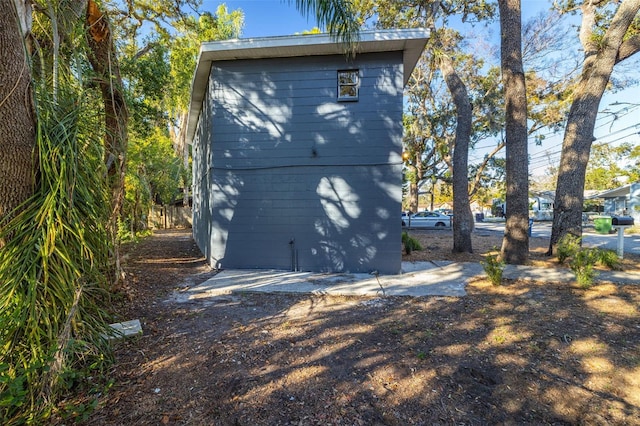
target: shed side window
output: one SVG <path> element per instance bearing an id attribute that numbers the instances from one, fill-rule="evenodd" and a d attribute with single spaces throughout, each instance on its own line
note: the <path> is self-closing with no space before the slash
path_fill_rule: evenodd
<path id="1" fill-rule="evenodd" d="M 359 77 L 359 70 L 339 70 L 337 75 L 338 77 L 338 100 L 343 101 L 358 101 Z"/>

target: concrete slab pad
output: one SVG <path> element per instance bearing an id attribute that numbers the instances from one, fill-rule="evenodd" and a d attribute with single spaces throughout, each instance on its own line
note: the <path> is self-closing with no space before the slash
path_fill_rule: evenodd
<path id="1" fill-rule="evenodd" d="M 435 296 L 461 297 L 466 295 L 465 286 L 474 278 L 486 275 L 481 264 L 472 262 L 429 261 L 431 262 L 403 262 L 401 275 L 343 274 L 328 274 L 308 272 L 295 272 L 279 270 L 224 270 L 205 282 L 181 291 L 174 293 L 171 300 L 179 303 L 237 293 L 261 292 L 270 293 L 299 293 L 356 296 L 410 296 L 414 297 Z M 576 279 L 568 268 L 545 268 L 516 265 L 506 265 L 503 276 L 507 279 L 526 279 L 544 282 L 572 282 Z M 610 282 L 626 284 L 640 284 L 640 274 L 633 272 L 602 271 L 595 282 Z"/>
<path id="2" fill-rule="evenodd" d="M 357 296 L 447 296 L 460 297 L 466 295 L 465 286 L 470 279 L 482 273 L 482 267 L 476 263 L 430 262 L 403 262 L 402 267 L 403 273 L 398 275 L 342 274 L 328 274 L 309 272 L 296 272 L 277 270 L 225 270 L 203 283 L 188 289 L 175 296 L 174 301 L 183 302 L 233 293 L 254 292 L 281 293 L 300 293 Z"/>

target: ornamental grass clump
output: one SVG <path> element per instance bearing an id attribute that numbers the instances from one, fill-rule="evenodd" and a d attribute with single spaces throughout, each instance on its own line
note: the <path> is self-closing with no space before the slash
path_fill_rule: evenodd
<path id="1" fill-rule="evenodd" d="M 404 246 L 405 252 L 409 256 L 414 250 L 418 251 L 423 250 L 423 248 L 418 240 L 413 237 L 409 236 L 407 232 L 403 232 L 402 235 L 402 242 Z"/>

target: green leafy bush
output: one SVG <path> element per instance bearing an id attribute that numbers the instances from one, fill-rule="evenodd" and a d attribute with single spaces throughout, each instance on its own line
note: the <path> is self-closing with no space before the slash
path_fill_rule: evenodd
<path id="1" fill-rule="evenodd" d="M 603 265 L 612 270 L 622 270 L 622 265 L 616 251 L 608 249 L 598 249 L 599 253 L 598 258 L 598 263 Z"/>
<path id="2" fill-rule="evenodd" d="M 556 252 L 559 263 L 564 264 L 569 259 L 568 264 L 575 276 L 578 284 L 581 288 L 588 288 L 592 286 L 595 278 L 599 273 L 594 269 L 596 264 L 600 264 L 612 270 L 621 270 L 621 263 L 616 252 L 612 250 L 596 248 L 584 248 L 580 246 L 581 238 L 568 234 L 559 241 Z"/>
<path id="3" fill-rule="evenodd" d="M 595 248 L 586 248 L 578 251 L 572 258 L 569 264 L 570 268 L 575 275 L 578 285 L 582 288 L 588 288 L 592 286 L 594 280 L 598 273 L 594 268 L 600 257 L 599 249 Z"/>
<path id="4" fill-rule="evenodd" d="M 558 243 L 556 250 L 557 257 L 559 264 L 564 264 L 567 259 L 573 257 L 581 248 L 581 238 L 571 234 L 566 234 L 568 235 L 563 236 Z"/>
<path id="5" fill-rule="evenodd" d="M 502 281 L 503 272 L 505 267 L 505 263 L 501 258 L 500 260 L 499 254 L 487 254 L 484 261 L 480 262 L 485 272 L 489 278 L 492 284 L 496 286 L 501 285 Z M 498 250 L 495 247 L 494 250 Z"/>

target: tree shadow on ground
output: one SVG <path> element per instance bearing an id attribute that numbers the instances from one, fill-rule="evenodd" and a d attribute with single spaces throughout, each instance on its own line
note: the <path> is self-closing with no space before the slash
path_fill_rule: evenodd
<path id="1" fill-rule="evenodd" d="M 497 288 L 480 279 L 468 286 L 467 297 L 383 298 L 360 298 L 275 294 L 236 294 L 181 303 L 165 302 L 169 286 L 159 299 L 135 302 L 144 322 L 145 336 L 118 344 L 115 386 L 89 421 L 93 424 L 221 424 L 225 425 L 334 424 L 391 425 L 424 424 L 566 424 L 585 423 L 638 424 L 640 420 L 640 330 L 638 326 L 639 286 L 600 285 L 586 291 L 560 284 L 516 281 Z M 167 277 L 177 254 L 168 250 L 150 255 L 146 275 L 139 285 L 149 285 L 151 275 Z M 161 269 L 161 256 L 171 260 Z"/>

